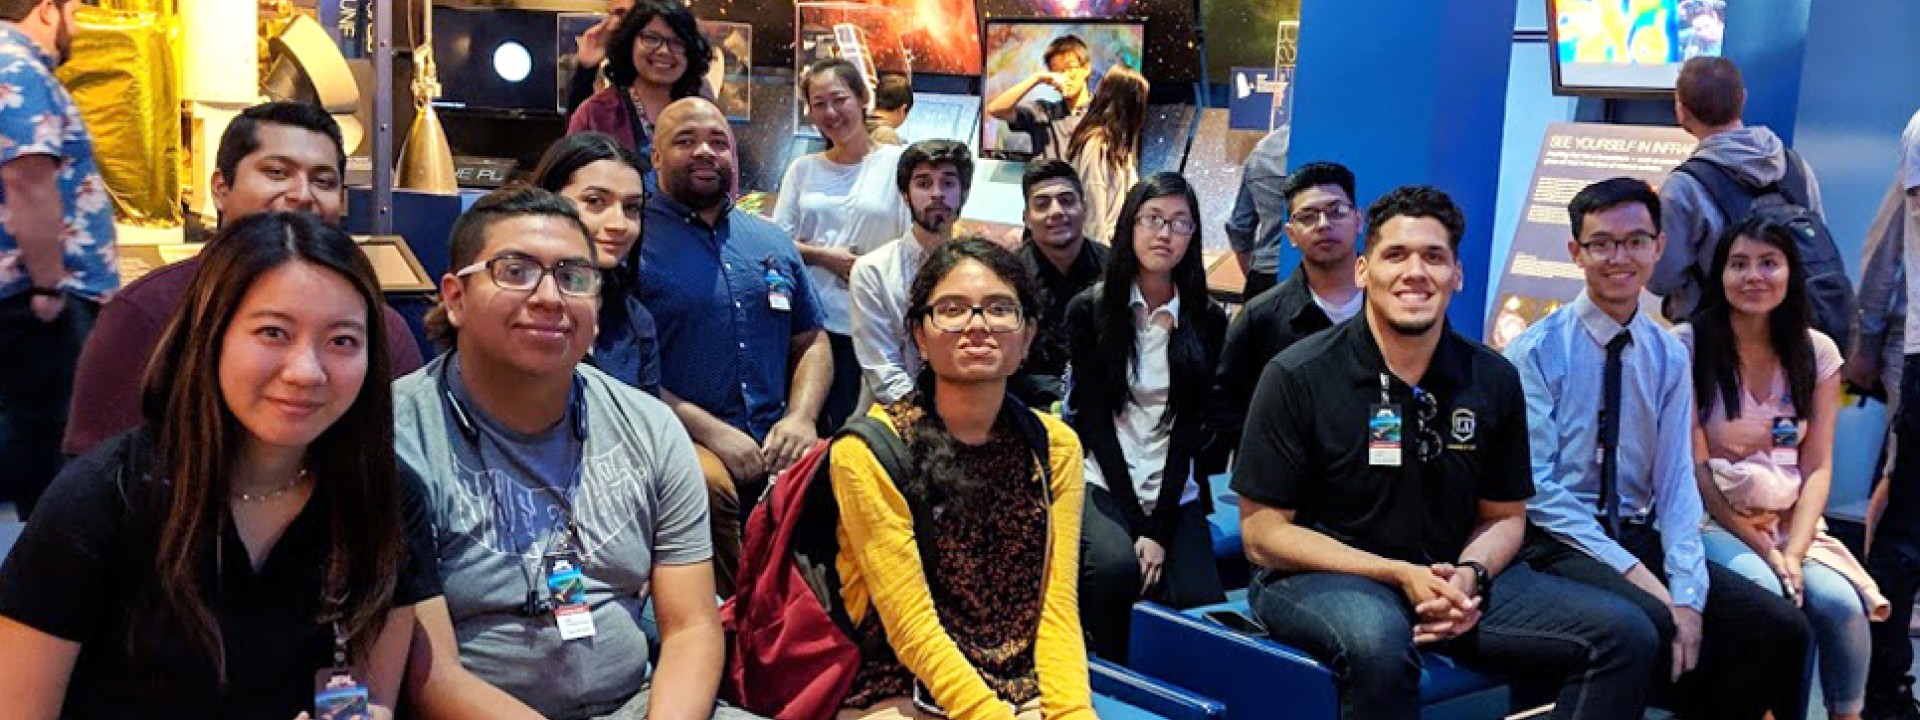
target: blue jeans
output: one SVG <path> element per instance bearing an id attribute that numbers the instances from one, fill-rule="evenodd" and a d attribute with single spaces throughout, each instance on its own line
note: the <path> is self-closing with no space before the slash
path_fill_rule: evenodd
<path id="1" fill-rule="evenodd" d="M 1492 582 L 1480 624 L 1468 634 L 1427 648 L 1495 672 L 1532 676 L 1548 675 L 1561 680 L 1553 718 L 1640 718 L 1659 647 L 1658 633 L 1644 613 L 1628 601 L 1571 581 L 1538 573 L 1522 564 L 1513 564 Z M 1263 570 L 1250 589 L 1250 606 L 1275 640 L 1299 648 L 1331 668 L 1341 699 L 1341 717 L 1348 720 L 1409 720 L 1419 717 L 1420 649 L 1413 644 L 1414 612 L 1399 589 L 1357 576 L 1319 573 L 1285 576 Z"/>
<path id="2" fill-rule="evenodd" d="M 1865 701 L 1868 666 L 1871 654 L 1869 623 L 1858 589 L 1844 576 L 1820 563 L 1806 562 L 1803 567 L 1805 597 L 1802 604 L 1814 633 L 1822 691 L 1829 710 L 1836 714 L 1860 713 Z M 1781 582 L 1768 563 L 1732 534 L 1715 527 L 1702 533 L 1705 554 L 1710 561 L 1725 566 L 1776 594 L 1782 594 Z"/>

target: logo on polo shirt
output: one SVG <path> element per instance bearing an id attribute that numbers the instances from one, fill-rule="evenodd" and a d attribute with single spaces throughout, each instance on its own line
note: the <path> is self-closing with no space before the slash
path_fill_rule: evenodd
<path id="1" fill-rule="evenodd" d="M 1450 426 L 1452 440 L 1457 444 L 1471 443 L 1476 435 L 1477 421 L 1475 414 L 1471 409 L 1461 408 L 1452 411 Z"/>

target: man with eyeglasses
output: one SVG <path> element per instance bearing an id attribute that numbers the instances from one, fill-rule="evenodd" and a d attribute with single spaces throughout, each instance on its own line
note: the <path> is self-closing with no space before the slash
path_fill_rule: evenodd
<path id="1" fill-rule="evenodd" d="M 1664 247 L 1658 196 L 1644 181 L 1623 177 L 1593 183 L 1575 195 L 1567 207 L 1573 233 L 1566 247 L 1571 259 L 1585 274 L 1586 288 L 1571 302 L 1529 328 L 1507 347 L 1506 356 L 1517 366 L 1525 392 L 1535 495 L 1528 503 L 1529 528 L 1520 559 L 1535 570 L 1597 587 L 1638 606 L 1660 634 L 1653 686 L 1674 686 L 1667 703 L 1690 717 L 1758 718 L 1771 706 L 1784 718 L 1801 697 L 1809 632 L 1804 616 L 1789 603 L 1723 566 L 1706 562 L 1699 530 L 1703 512 L 1695 471 L 1692 360 L 1685 346 L 1640 309 L 1643 288 Z"/>
<path id="2" fill-rule="evenodd" d="M 1265 292 L 1247 296 L 1246 304 L 1230 323 L 1216 375 L 1216 393 L 1244 404 L 1250 403 L 1263 369 L 1273 357 L 1303 338 L 1348 320 L 1360 312 L 1363 296 L 1355 282 L 1356 242 L 1360 228 L 1359 212 L 1354 203 L 1355 177 L 1348 168 L 1330 161 L 1305 164 L 1285 180 L 1278 192 L 1287 204 L 1286 235 L 1301 253 L 1301 261 L 1289 279 Z M 1239 426 L 1223 427 L 1226 436 L 1238 439 Z M 1235 422 L 1245 417 L 1245 412 L 1227 414 Z M 1278 236 L 1280 227 L 1271 229 Z"/>
<path id="3" fill-rule="evenodd" d="M 689 97 L 669 105 L 657 122 L 653 158 L 662 193 L 649 198 L 644 217 L 648 241 L 640 247 L 640 275 L 635 293 L 656 319 L 661 352 L 661 380 L 667 401 L 693 438 L 710 494 L 716 569 L 722 594 L 730 595 L 735 578 L 742 522 L 768 476 L 792 463 L 817 440 L 815 423 L 832 380 L 833 363 L 820 309 L 791 237 L 765 218 L 737 208 L 729 201 L 735 161 L 730 124 L 709 100 Z"/>
<path id="4" fill-rule="evenodd" d="M 424 479 L 446 596 L 416 606 L 418 629 L 406 679 L 418 713 L 425 718 L 573 718 L 707 717 L 713 710 L 724 650 L 714 595 L 706 502 L 692 443 L 664 403 L 581 362 L 593 342 L 601 278 L 587 233 L 570 201 L 544 190 L 512 187 L 482 198 L 454 224 L 450 253 L 453 272 L 441 278 L 442 303 L 432 320 L 438 339 L 451 350 L 394 384 L 395 452 Z M 650 599 L 658 622 L 659 652 L 655 659 L 640 618 Z"/>
<path id="5" fill-rule="evenodd" d="M 1401 187 L 1382 197 L 1367 212 L 1367 251 L 1355 268 L 1367 297 L 1359 319 L 1301 341 L 1269 362 L 1255 391 L 1231 488 L 1241 496 L 1246 554 L 1258 566 L 1249 602 L 1274 639 L 1300 648 L 1333 668 L 1343 719 L 1418 718 L 1422 647 L 1497 671 L 1560 681 L 1554 718 L 1636 718 L 1642 714 L 1657 637 L 1647 618 L 1628 601 L 1511 562 L 1525 532 L 1525 501 L 1532 495 L 1525 404 L 1516 372 L 1499 354 L 1456 333 L 1445 324 L 1445 308 L 1464 280 L 1457 252 L 1465 220 L 1449 197 L 1429 187 Z"/>
<path id="6" fill-rule="evenodd" d="M 986 106 L 985 113 L 1005 123 L 1010 132 L 1025 134 L 1029 140 L 1029 151 L 1034 158 L 1067 160 L 1069 142 L 1092 98 L 1087 86 L 1091 72 L 1089 47 L 1084 40 L 1068 33 L 1051 41 L 1043 53 L 1044 70 L 1036 72 L 998 94 Z M 1027 104 L 1020 102 L 1037 87 L 1044 84 L 1055 89 L 1061 97 L 1057 100 L 1038 98 Z"/>

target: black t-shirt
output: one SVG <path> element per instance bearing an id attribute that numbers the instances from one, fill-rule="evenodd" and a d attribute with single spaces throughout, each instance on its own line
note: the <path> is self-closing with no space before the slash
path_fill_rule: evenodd
<path id="1" fill-rule="evenodd" d="M 1215 380 L 1215 392 L 1237 404 L 1238 413 L 1222 413 L 1235 421 L 1243 420 L 1250 406 L 1263 371 L 1274 357 L 1300 340 L 1333 326 L 1333 322 L 1313 299 L 1303 269 L 1297 267 L 1290 278 L 1256 296 L 1234 317 L 1227 331 Z M 1242 426 L 1222 427 L 1232 442 L 1238 440 Z"/>
<path id="2" fill-rule="evenodd" d="M 148 597 L 159 515 L 151 509 L 165 498 L 165 485 L 151 476 L 151 438 L 138 428 L 97 447 L 68 466 L 50 488 L 0 571 L 0 614 L 53 636 L 82 644 L 66 693 L 62 718 L 291 718 L 312 706 L 315 674 L 332 663 L 332 630 L 316 622 L 327 549 L 326 500 L 317 492 L 277 541 L 257 575 L 236 531 L 229 522 L 218 553 L 210 550 L 198 573 L 202 592 L 221 630 L 228 678 L 225 692 L 219 689 L 215 667 L 175 625 L 132 627 L 131 611 Z M 400 488 L 406 547 L 395 591 L 395 607 L 409 606 L 442 593 L 420 479 L 402 466 Z M 136 658 L 128 651 L 136 631 L 145 653 Z"/>
<path id="3" fill-rule="evenodd" d="M 1296 512 L 1295 522 L 1355 548 L 1389 558 L 1421 564 L 1456 561 L 1478 520 L 1477 501 L 1520 502 L 1532 496 L 1524 395 L 1515 369 L 1500 355 L 1447 329 L 1419 388 L 1436 399 L 1428 421 L 1412 389 L 1389 373 L 1364 315 L 1333 330 L 1311 336 L 1273 358 L 1261 377 L 1246 424 L 1231 488 L 1251 501 Z M 1370 466 L 1368 420 L 1381 399 L 1381 376 L 1388 377 L 1388 402 L 1398 407 L 1404 421 L 1400 467 Z M 1439 450 L 1424 461 L 1419 448 L 1423 434 L 1437 441 Z"/>

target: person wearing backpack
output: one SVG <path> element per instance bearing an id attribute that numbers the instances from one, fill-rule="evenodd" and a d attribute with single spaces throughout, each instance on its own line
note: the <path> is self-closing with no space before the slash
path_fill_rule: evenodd
<path id="1" fill-rule="evenodd" d="M 1664 232 L 1669 242 L 1646 285 L 1650 291 L 1663 297 L 1663 315 L 1676 322 L 1687 320 L 1699 305 L 1714 248 L 1727 229 L 1755 214 L 1763 214 L 1794 229 L 1805 266 L 1814 327 L 1847 348 L 1854 292 L 1837 247 L 1824 223 L 1820 189 L 1809 165 L 1771 130 L 1761 126 L 1747 127 L 1741 119 L 1746 94 L 1740 69 L 1732 61 L 1717 57 L 1697 57 L 1684 63 L 1675 84 L 1675 110 L 1680 126 L 1700 142 L 1693 156 L 1670 175 L 1660 189 Z"/>
<path id="2" fill-rule="evenodd" d="M 840 702 L 837 718 L 1093 719 L 1086 655 L 1075 597 L 1083 497 L 1082 450 L 1077 436 L 1060 420 L 1031 410 L 1008 392 L 1007 381 L 1020 365 L 1037 330 L 1029 314 L 1037 305 L 1036 284 L 1013 254 L 983 239 L 969 238 L 933 248 L 910 288 L 906 326 L 927 367 L 920 372 L 915 393 L 896 403 L 874 407 L 866 417 L 880 421 L 903 441 L 905 462 L 887 463 L 891 442 L 875 445 L 854 433 L 833 442 L 828 461 L 837 521 L 839 598 L 857 635 L 886 641 L 860 643 L 859 667 Z"/>

